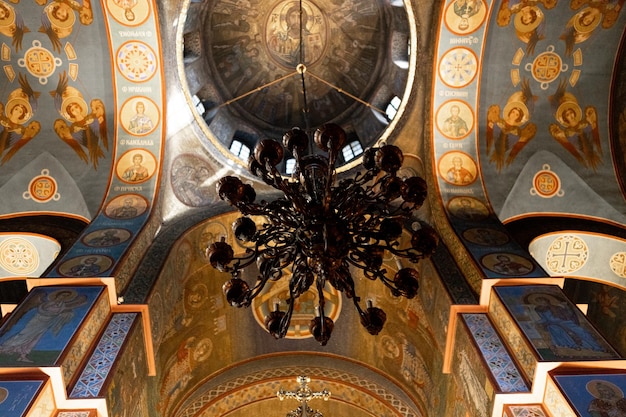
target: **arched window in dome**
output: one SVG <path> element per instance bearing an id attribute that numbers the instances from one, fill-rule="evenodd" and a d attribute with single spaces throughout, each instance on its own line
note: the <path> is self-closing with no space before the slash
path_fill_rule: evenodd
<path id="1" fill-rule="evenodd" d="M 197 111 L 200 115 L 204 115 L 206 111 L 206 110 L 202 101 L 198 96 L 194 94 L 192 97 L 192 100 L 195 107 Z"/>
<path id="2" fill-rule="evenodd" d="M 242 160 L 247 161 L 250 154 L 250 147 L 238 139 L 234 138 L 231 143 L 230 148 L 230 152 Z"/>
<path id="3" fill-rule="evenodd" d="M 363 149 L 361 144 L 359 140 L 354 140 L 343 147 L 342 152 L 344 160 L 347 162 L 357 157 L 363 153 Z"/>
<path id="4" fill-rule="evenodd" d="M 396 115 L 398 111 L 401 101 L 401 100 L 398 96 L 394 96 L 390 101 L 387 106 L 386 109 L 386 115 L 389 120 L 392 120 Z"/>

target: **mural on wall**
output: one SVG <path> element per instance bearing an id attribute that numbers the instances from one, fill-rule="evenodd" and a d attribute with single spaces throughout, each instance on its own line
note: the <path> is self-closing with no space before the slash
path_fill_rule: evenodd
<path id="1" fill-rule="evenodd" d="M 104 290 L 102 286 L 68 287 L 51 286 L 53 287 L 37 287 L 32 290 L 25 299 L 16 309 L 0 329 L 0 363 L 5 366 L 54 365 L 63 351 L 70 341 L 74 332 L 80 325 L 91 308 Z"/>
<path id="2" fill-rule="evenodd" d="M 170 358 L 165 365 L 165 374 L 160 384 L 159 394 L 161 399 L 159 403 L 159 409 L 165 416 L 172 405 L 179 398 L 186 388 L 188 383 L 194 378 L 199 378 L 202 374 L 199 370 L 199 365 L 208 359 L 212 352 L 213 348 L 213 344 L 210 338 L 206 337 L 201 338 L 194 336 L 189 336 L 179 345 L 175 355 Z"/>
<path id="3" fill-rule="evenodd" d="M 184 154 L 177 157 L 173 162 L 171 171 L 170 182 L 174 193 L 178 200 L 184 204 L 193 207 L 205 206 L 215 202 L 216 198 L 214 185 L 211 179 L 215 174 L 215 170 L 208 161 L 191 154 Z"/>
<path id="4" fill-rule="evenodd" d="M 119 259 L 145 223 L 158 187 L 164 130 L 162 70 L 160 62 L 159 30 L 155 17 L 153 0 L 68 1 L 64 0 L 8 1 L 0 0 L 0 66 L 5 78 L 0 90 L 0 188 L 4 195 L 16 197 L 0 201 L 0 217 L 43 213 L 54 216 L 70 216 L 89 224 L 73 246 L 63 254 L 58 267 L 47 272 L 47 277 L 110 276 Z"/>
<path id="5" fill-rule="evenodd" d="M 217 370 L 220 363 L 233 363 L 233 347 L 228 338 L 220 337 L 234 325 L 244 333 L 249 329 L 242 319 L 235 324 L 227 321 L 226 316 L 229 312 L 235 316 L 239 313 L 251 315 L 250 311 L 234 311 L 225 301 L 221 289 L 222 281 L 211 274 L 206 273 L 210 269 L 203 255 L 203 243 L 212 241 L 227 233 L 224 224 L 228 224 L 229 214 L 224 221 L 211 221 L 195 228 L 173 246 L 150 297 L 149 303 L 153 326 L 152 333 L 154 346 L 159 346 L 156 353 L 157 369 L 157 376 L 149 380 L 152 390 L 159 394 L 150 398 L 150 406 L 167 416 L 181 399 L 205 376 Z M 170 303 L 174 303 L 180 307 L 173 310 Z M 236 216 L 230 215 L 234 221 Z M 163 300 L 168 300 L 167 306 Z"/>
<path id="6" fill-rule="evenodd" d="M 426 408 L 431 409 L 442 405 L 437 399 L 427 395 L 435 386 L 425 358 L 418 347 L 424 341 L 412 334 L 401 331 L 401 327 L 388 323 L 386 327 L 376 339 L 376 346 L 379 353 L 377 360 L 377 366 L 382 370 L 403 382 L 413 389 L 421 404 Z"/>
<path id="7" fill-rule="evenodd" d="M 578 416 L 583 417 L 617 417 L 626 415 L 626 399 L 624 395 L 626 388 L 626 374 L 608 370 L 604 372 L 598 370 L 591 372 L 584 370 L 576 374 L 570 373 L 559 374 L 555 372 L 551 377 L 559 388 Z"/>
<path id="8" fill-rule="evenodd" d="M 46 6 L 43 11 L 42 18 L 42 25 L 38 31 L 44 32 L 49 38 L 55 52 L 60 52 L 62 45 L 60 40 L 71 35 L 75 24 L 76 16 L 74 12 L 78 12 L 80 24 L 89 25 L 93 22 L 93 14 L 91 6 L 91 0 L 83 0 L 79 2 L 66 3 L 59 0 L 55 0 Z M 38 0 L 39 4 L 45 5 L 46 1 Z"/>
<path id="9" fill-rule="evenodd" d="M 32 379 L 16 380 L 4 379 L 0 380 L 0 415 L 7 416 L 23 416 L 28 410 L 34 398 L 43 388 L 46 382 L 47 376 L 42 376 L 41 379 Z"/>
<path id="10" fill-rule="evenodd" d="M 610 345 L 587 320 L 580 310 L 564 296 L 560 288 L 556 286 L 496 286 L 492 288 L 534 349 L 540 360 L 547 361 L 556 361 L 618 358 L 619 354 Z"/>
<path id="11" fill-rule="evenodd" d="M 109 342 L 123 348 L 123 354 L 115 356 L 116 360 L 114 365 L 115 369 L 108 372 L 108 376 L 112 376 L 111 383 L 103 384 L 106 389 L 106 395 L 109 406 L 109 415 L 116 416 L 149 417 L 147 393 L 149 380 L 147 358 L 144 336 L 142 326 L 134 326 L 127 338 L 125 333 L 114 331 L 111 337 L 119 340 Z M 94 375 L 88 375 L 86 382 L 94 384 L 93 380 L 98 381 L 105 378 L 99 378 Z M 108 354 L 115 349 L 104 347 L 103 351 Z M 85 369 L 97 369 L 99 363 L 90 368 L 86 367 Z M 101 396 L 105 393 L 99 391 L 97 395 Z"/>
<path id="12" fill-rule="evenodd" d="M 565 285 L 564 290 L 568 297 L 577 303 L 583 303 L 588 305 L 587 317 L 594 325 L 622 355 L 626 354 L 626 322 L 623 317 L 626 317 L 626 303 L 624 300 L 624 291 L 614 287 L 596 282 L 567 280 Z"/>

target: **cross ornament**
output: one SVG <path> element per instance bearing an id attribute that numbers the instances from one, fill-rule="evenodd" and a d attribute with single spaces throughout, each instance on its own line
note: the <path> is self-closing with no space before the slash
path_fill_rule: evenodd
<path id="1" fill-rule="evenodd" d="M 295 391 L 286 391 L 281 388 L 277 393 L 278 398 L 282 401 L 286 398 L 294 398 L 301 404 L 296 409 L 287 413 L 286 417 L 324 417 L 320 411 L 311 409 L 308 405 L 309 401 L 315 398 L 323 398 L 326 402 L 330 397 L 331 393 L 326 389 L 316 392 L 312 391 L 308 386 L 308 383 L 312 380 L 306 376 L 298 376 L 297 379 L 299 386 Z"/>

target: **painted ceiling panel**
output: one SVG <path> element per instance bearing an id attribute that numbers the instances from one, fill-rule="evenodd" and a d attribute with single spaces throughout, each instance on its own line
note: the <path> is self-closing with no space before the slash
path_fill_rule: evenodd
<path id="1" fill-rule="evenodd" d="M 85 0 L 81 2 L 22 2 L 13 5 L 0 0 L 0 32 L 3 74 L 0 94 L 2 130 L 0 134 L 0 183 L 6 183 L 14 176 L 22 178 L 22 189 L 8 190 L 16 197 L 0 201 L 0 213 L 33 212 L 39 211 L 64 212 L 87 219 L 93 216 L 101 203 L 110 171 L 114 114 L 110 51 L 101 2 Z M 78 193 L 64 194 L 55 189 L 54 177 L 61 177 L 77 187 Z M 28 163 L 45 154 L 51 161 L 44 165 L 33 166 Z M 29 185 L 29 180 L 44 175 L 43 179 Z M 53 207 L 35 203 L 57 202 Z"/>
<path id="2" fill-rule="evenodd" d="M 598 212 L 597 205 L 603 200 L 623 214 L 626 207 L 612 160 L 624 159 L 623 154 L 612 155 L 609 113 L 613 73 L 626 17 L 616 2 L 559 1 L 561 2 L 495 2 L 488 27 L 482 66 L 478 120 L 479 124 L 478 144 L 483 179 L 493 208 L 503 221 L 526 213 L 528 207 L 516 206 L 515 201 L 532 201 L 533 211 L 563 213 L 573 209 L 576 213 L 592 217 L 605 215 L 612 221 L 623 222 L 621 217 Z M 513 196 L 509 193 L 521 183 L 522 191 Z M 533 172 L 522 180 L 518 175 L 528 169 Z M 541 170 L 550 173 L 532 183 Z M 580 199 L 581 193 L 595 196 Z M 550 189 L 541 191 L 544 184 Z"/>

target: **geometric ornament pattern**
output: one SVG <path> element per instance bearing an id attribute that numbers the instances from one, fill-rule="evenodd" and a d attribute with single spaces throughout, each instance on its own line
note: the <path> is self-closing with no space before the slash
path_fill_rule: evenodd
<path id="1" fill-rule="evenodd" d="M 17 276 L 24 276 L 37 270 L 39 263 L 39 258 L 36 247 L 32 243 L 25 239 L 21 238 L 10 238 L 3 240 L 0 244 L 0 267 Z"/>
<path id="2" fill-rule="evenodd" d="M 100 391 L 112 367 L 133 323 L 138 313 L 114 313 L 96 348 L 82 372 L 70 395 L 70 398 L 90 398 L 99 397 Z"/>
<path id="3" fill-rule="evenodd" d="M 546 265 L 549 272 L 560 275 L 569 274 L 578 270 L 584 266 L 587 261 L 589 254 L 589 250 L 584 240 L 577 236 L 569 235 L 564 235 L 556 238 L 551 244 L 547 251 L 546 258 Z"/>
<path id="4" fill-rule="evenodd" d="M 506 393 L 519 392 L 530 392 L 530 388 L 527 384 L 498 334 L 486 314 L 462 314 L 462 318 L 468 327 L 471 335 L 479 348 L 483 357 L 487 364 L 490 371 L 498 386 L 498 391 Z"/>
<path id="5" fill-rule="evenodd" d="M 617 252 L 612 255 L 609 262 L 611 270 L 617 275 L 622 278 L 626 278 L 626 252 Z"/>
<path id="6" fill-rule="evenodd" d="M 267 384 L 272 386 L 271 392 L 273 398 L 277 390 L 274 386 L 281 379 L 292 380 L 294 375 L 306 375 L 314 379 L 324 379 L 327 384 L 333 381 L 341 381 L 342 385 L 349 387 L 352 394 L 344 393 L 348 395 L 355 395 L 358 391 L 369 392 L 369 395 L 389 404 L 394 410 L 394 415 L 401 417 L 416 417 L 420 415 L 412 406 L 388 391 L 385 387 L 372 381 L 367 378 L 340 370 L 303 365 L 292 367 L 291 366 L 260 370 L 225 382 L 217 387 L 204 391 L 203 394 L 177 412 L 174 417 L 192 417 L 202 415 L 213 404 L 221 398 L 229 402 L 229 410 L 236 409 L 250 402 L 265 397 L 259 392 L 246 396 L 230 395 L 234 392 L 240 393 L 242 389 L 251 387 L 260 391 L 267 391 Z M 346 403 L 355 402 L 350 398 L 343 398 Z"/>
<path id="7" fill-rule="evenodd" d="M 540 404 L 535 405 L 526 405 L 506 406 L 507 411 L 505 414 L 506 417 L 547 417 L 547 415 Z"/>

